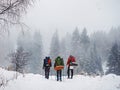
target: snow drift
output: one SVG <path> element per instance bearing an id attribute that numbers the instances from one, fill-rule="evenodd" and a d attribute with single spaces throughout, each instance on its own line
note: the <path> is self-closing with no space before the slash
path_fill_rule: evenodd
<path id="1" fill-rule="evenodd" d="M 102 77 L 98 76 L 94 77 L 79 75 L 74 75 L 74 78 L 72 79 L 67 79 L 67 77 L 65 76 L 62 77 L 62 82 L 56 81 L 56 76 L 50 76 L 49 80 L 45 79 L 44 76 L 37 74 L 25 74 L 24 78 L 23 75 L 18 73 L 18 77 L 19 78 L 15 79 L 16 75 L 16 72 L 10 71 L 5 70 L 0 68 L 0 84 L 3 80 L 4 83 L 5 84 L 0 87 L 0 90 L 74 90 L 72 89 L 77 90 L 120 90 L 120 76 L 117 76 L 113 74 L 106 75 Z"/>

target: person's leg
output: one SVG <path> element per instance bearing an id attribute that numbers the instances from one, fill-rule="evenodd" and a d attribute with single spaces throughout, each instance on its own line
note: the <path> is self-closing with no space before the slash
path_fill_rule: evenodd
<path id="1" fill-rule="evenodd" d="M 50 67 L 48 67 L 47 70 L 47 79 L 49 79 L 49 77 Z"/>
<path id="2" fill-rule="evenodd" d="M 59 70 L 57 70 L 57 82 L 59 79 Z"/>
<path id="3" fill-rule="evenodd" d="M 46 67 L 45 70 L 45 78 L 49 79 L 48 78 L 48 67 Z"/>
<path id="4" fill-rule="evenodd" d="M 47 67 L 45 67 L 45 78 L 47 78 Z"/>
<path id="5" fill-rule="evenodd" d="M 71 69 L 71 80 L 73 77 L 73 69 Z"/>
<path id="6" fill-rule="evenodd" d="M 68 79 L 70 75 L 70 70 L 68 66 L 67 75 L 68 73 Z"/>
<path id="7" fill-rule="evenodd" d="M 60 81 L 62 81 L 62 70 L 59 71 L 60 75 Z"/>

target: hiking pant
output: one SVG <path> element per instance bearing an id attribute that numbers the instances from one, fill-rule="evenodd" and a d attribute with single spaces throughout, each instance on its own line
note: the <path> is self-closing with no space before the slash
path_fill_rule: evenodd
<path id="1" fill-rule="evenodd" d="M 58 80 L 62 81 L 62 70 L 57 70 L 57 81 L 60 81 Z"/>
<path id="2" fill-rule="evenodd" d="M 49 79 L 49 77 L 50 67 L 45 67 L 45 78 Z"/>
<path id="3" fill-rule="evenodd" d="M 72 79 L 73 77 L 73 69 L 70 69 L 70 67 L 68 67 L 67 74 L 68 74 L 68 78 L 71 78 Z M 71 73 L 71 77 L 70 76 L 70 71 Z"/>

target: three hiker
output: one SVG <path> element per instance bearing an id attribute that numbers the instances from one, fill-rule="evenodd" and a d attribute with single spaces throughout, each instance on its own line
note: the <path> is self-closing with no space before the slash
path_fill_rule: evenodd
<path id="1" fill-rule="evenodd" d="M 55 59 L 54 68 L 56 70 L 57 76 L 57 81 L 60 81 L 58 80 L 62 81 L 62 70 L 64 67 L 64 63 L 63 58 L 62 58 L 59 56 Z M 75 64 L 76 61 L 74 56 L 70 55 L 68 58 L 67 62 L 66 66 L 67 64 L 67 71 L 68 79 L 71 78 L 72 80 L 73 76 L 73 72 L 74 66 L 77 66 L 76 62 Z M 44 60 L 43 64 L 43 68 L 45 71 L 45 78 L 48 79 L 49 79 L 50 66 L 51 67 L 52 66 L 50 57 L 46 57 Z"/>
<path id="2" fill-rule="evenodd" d="M 56 70 L 57 76 L 57 81 L 60 81 L 58 80 L 62 81 L 62 70 L 64 67 L 64 63 L 63 58 L 62 58 L 59 56 L 55 59 L 54 68 Z"/>
<path id="3" fill-rule="evenodd" d="M 45 78 L 48 79 L 49 79 L 50 66 L 51 67 L 52 66 L 50 57 L 46 57 L 44 60 L 43 64 L 43 68 L 45 71 Z"/>

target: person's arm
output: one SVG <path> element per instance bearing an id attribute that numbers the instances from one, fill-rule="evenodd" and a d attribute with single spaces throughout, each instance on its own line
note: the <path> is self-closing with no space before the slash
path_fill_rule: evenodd
<path id="1" fill-rule="evenodd" d="M 45 62 L 44 60 L 43 63 L 43 70 L 45 66 L 45 65 L 44 61 Z"/>
<path id="2" fill-rule="evenodd" d="M 64 62 L 63 58 L 61 58 L 62 62 L 63 67 L 64 66 Z"/>
<path id="3" fill-rule="evenodd" d="M 67 65 L 71 64 L 70 63 L 70 58 L 68 58 Z"/>
<path id="4" fill-rule="evenodd" d="M 56 61 L 55 59 L 54 68 L 56 67 Z"/>
<path id="5" fill-rule="evenodd" d="M 70 58 L 68 58 L 67 65 L 68 68 L 70 65 Z"/>
<path id="6" fill-rule="evenodd" d="M 52 62 L 51 62 L 50 63 L 50 68 L 52 66 Z M 51 60 L 50 58 L 50 62 Z"/>

